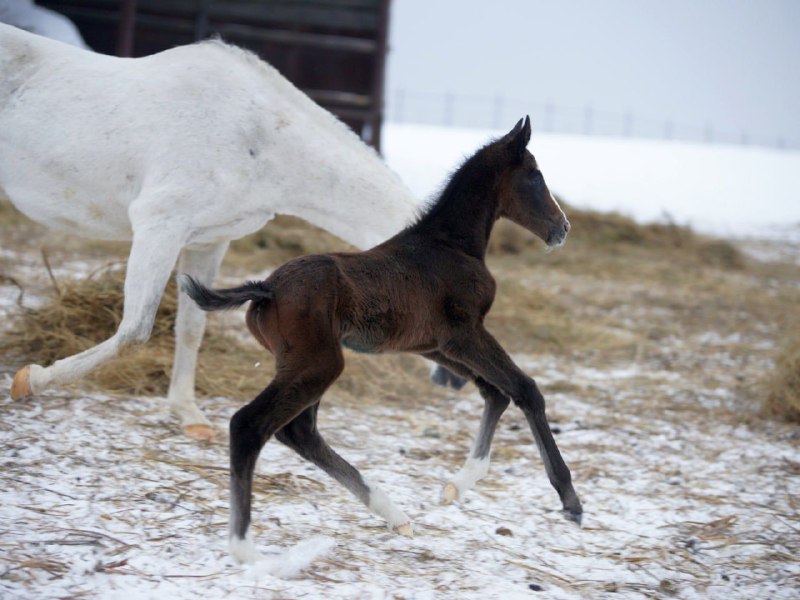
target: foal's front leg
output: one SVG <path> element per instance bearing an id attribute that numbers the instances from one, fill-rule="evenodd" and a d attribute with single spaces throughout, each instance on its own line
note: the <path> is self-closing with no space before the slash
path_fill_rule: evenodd
<path id="1" fill-rule="evenodd" d="M 570 471 L 562 458 L 549 426 L 545 412 L 545 401 L 535 382 L 518 368 L 500 345 L 480 324 L 475 329 L 461 332 L 448 342 L 442 349 L 443 354 L 448 358 L 465 365 L 473 372 L 511 399 L 519 406 L 529 423 L 550 481 L 558 493 L 567 517 L 580 525 L 582 518 L 582 506 L 572 484 Z"/>

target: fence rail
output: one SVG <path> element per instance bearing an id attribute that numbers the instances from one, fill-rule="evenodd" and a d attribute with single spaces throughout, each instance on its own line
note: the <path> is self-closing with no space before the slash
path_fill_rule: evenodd
<path id="1" fill-rule="evenodd" d="M 670 118 L 655 118 L 638 114 L 633 111 L 614 111 L 598 109 L 590 105 L 582 107 L 559 105 L 549 102 L 534 102 L 502 96 L 485 96 L 444 93 L 412 92 L 404 89 L 394 89 L 386 95 L 385 119 L 392 122 L 430 124 L 458 127 L 482 127 L 502 129 L 521 115 L 528 113 L 539 131 L 588 135 L 677 140 L 724 144 L 748 145 L 791 150 L 800 150 L 800 142 L 778 134 L 773 135 L 745 130 L 734 131 L 716 127 L 711 120 L 701 124 L 690 124 L 676 121 Z"/>

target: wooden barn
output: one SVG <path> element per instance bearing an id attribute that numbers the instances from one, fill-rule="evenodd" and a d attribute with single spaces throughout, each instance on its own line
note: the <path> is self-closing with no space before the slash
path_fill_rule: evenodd
<path id="1" fill-rule="evenodd" d="M 143 56 L 219 34 L 224 40 L 255 51 L 317 102 L 347 123 L 368 142 L 379 150 L 383 107 L 383 89 L 389 15 L 389 0 L 39 0 L 38 4 L 61 12 L 75 22 L 87 43 L 96 51 L 124 56 Z"/>

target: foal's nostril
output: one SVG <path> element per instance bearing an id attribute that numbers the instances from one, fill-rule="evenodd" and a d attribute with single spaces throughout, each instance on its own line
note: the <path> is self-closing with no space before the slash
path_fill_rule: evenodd
<path id="1" fill-rule="evenodd" d="M 567 221 L 565 221 L 564 224 L 564 230 L 567 234 L 570 231 L 571 227 L 570 223 Z"/>

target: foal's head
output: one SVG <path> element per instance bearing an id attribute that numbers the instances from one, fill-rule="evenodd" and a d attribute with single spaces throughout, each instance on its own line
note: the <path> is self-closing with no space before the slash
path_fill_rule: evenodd
<path id="1" fill-rule="evenodd" d="M 534 157 L 527 149 L 531 134 L 530 118 L 520 120 L 510 132 L 492 144 L 496 158 L 504 162 L 508 170 L 505 177 L 502 177 L 499 192 L 499 215 L 507 218 L 527 229 L 539 237 L 550 247 L 556 247 L 563 244 L 570 229 L 569 222 L 545 183 L 543 176 Z"/>

